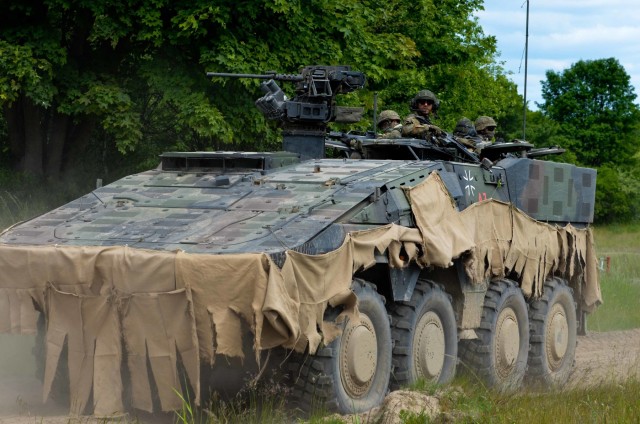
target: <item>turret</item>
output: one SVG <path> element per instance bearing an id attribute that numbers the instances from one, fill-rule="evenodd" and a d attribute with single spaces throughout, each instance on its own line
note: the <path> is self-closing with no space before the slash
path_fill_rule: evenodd
<path id="1" fill-rule="evenodd" d="M 283 129 L 283 150 L 299 154 L 302 160 L 324 157 L 327 123 L 332 122 L 356 122 L 361 119 L 363 108 L 345 107 L 337 106 L 335 100 L 337 94 L 345 94 L 364 87 L 366 78 L 362 72 L 354 71 L 348 66 L 326 66 L 317 65 L 304 67 L 298 75 L 286 75 L 270 72 L 263 75 L 257 74 L 208 73 L 207 76 L 267 79 L 260 86 L 265 94 L 254 103 L 267 119 L 280 121 Z M 296 83 L 295 96 L 289 100 L 276 81 L 288 81 Z"/>

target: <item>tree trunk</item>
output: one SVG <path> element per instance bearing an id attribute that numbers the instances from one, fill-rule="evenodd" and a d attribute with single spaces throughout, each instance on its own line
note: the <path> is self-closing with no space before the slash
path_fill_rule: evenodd
<path id="1" fill-rule="evenodd" d="M 77 124 L 71 125 L 67 133 L 65 148 L 65 152 L 62 167 L 63 169 L 69 166 L 73 166 L 83 157 L 97 123 L 97 119 L 92 115 L 85 115 Z"/>
<path id="2" fill-rule="evenodd" d="M 24 126 L 22 108 L 22 103 L 21 98 L 12 103 L 4 106 L 3 111 L 4 117 L 7 124 L 8 138 L 10 146 L 10 152 L 14 159 L 12 165 L 14 169 L 20 171 L 23 169 L 24 157 Z"/>
<path id="3" fill-rule="evenodd" d="M 24 152 L 23 171 L 34 176 L 42 176 L 44 172 L 43 166 L 44 140 L 44 134 L 42 126 L 42 110 L 38 107 L 29 99 L 23 99 L 24 126 Z"/>
<path id="4" fill-rule="evenodd" d="M 46 153 L 46 158 L 45 173 L 47 178 L 54 179 L 59 178 L 62 168 L 62 162 L 65 143 L 67 140 L 67 130 L 70 117 L 67 115 L 59 113 L 55 111 L 51 113 L 50 122 L 50 130 Z"/>

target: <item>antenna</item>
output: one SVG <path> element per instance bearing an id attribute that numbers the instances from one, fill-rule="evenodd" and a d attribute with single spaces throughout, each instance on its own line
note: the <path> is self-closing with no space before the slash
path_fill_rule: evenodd
<path id="1" fill-rule="evenodd" d="M 373 123 L 372 127 L 374 136 L 374 138 L 377 130 L 377 106 L 378 92 L 374 92 L 373 109 Z"/>
<path id="2" fill-rule="evenodd" d="M 529 0 L 526 0 L 526 23 L 525 46 L 525 61 L 524 84 L 524 93 L 523 116 L 523 140 L 526 140 L 526 123 L 527 101 L 527 82 L 528 60 L 528 49 L 529 27 Z"/>

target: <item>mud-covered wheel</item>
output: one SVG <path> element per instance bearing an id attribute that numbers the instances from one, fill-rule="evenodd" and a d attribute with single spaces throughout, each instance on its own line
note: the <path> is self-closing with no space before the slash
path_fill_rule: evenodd
<path id="1" fill-rule="evenodd" d="M 518 389 L 521 385 L 526 371 L 529 346 L 529 324 L 527 306 L 521 290 L 514 282 L 505 279 L 491 282 L 485 297 L 480 327 L 476 329 L 477 339 L 465 340 L 460 343 L 461 360 L 470 373 L 479 377 L 489 386 L 497 390 L 506 392 Z"/>
<path id="2" fill-rule="evenodd" d="M 381 404 L 388 390 L 391 367 L 392 348 L 389 318 L 382 298 L 375 290 L 373 286 L 360 280 L 355 280 L 352 288 L 358 299 L 359 320 L 347 320 L 343 325 L 342 334 L 325 347 L 321 347 L 314 355 L 294 355 L 291 359 L 292 365 L 291 369 L 294 385 L 292 396 L 295 406 L 307 412 L 318 410 L 334 411 L 342 414 L 363 412 Z"/>
<path id="3" fill-rule="evenodd" d="M 543 294 L 539 299 L 531 302 L 529 312 L 531 345 L 529 355 L 527 376 L 526 380 L 528 384 L 544 388 L 561 387 L 567 382 L 574 364 L 577 335 L 577 324 L 575 303 L 570 289 L 562 279 L 554 278 L 545 282 Z"/>
<path id="4" fill-rule="evenodd" d="M 430 383 L 445 384 L 454 377 L 456 368 L 458 348 L 457 327 L 454 313 L 450 298 L 440 287 L 433 283 L 421 280 L 417 284 L 410 301 L 397 303 L 389 307 L 392 318 L 392 337 L 394 341 L 393 356 L 393 369 L 390 386 L 394 389 L 416 382 L 420 378 Z"/>

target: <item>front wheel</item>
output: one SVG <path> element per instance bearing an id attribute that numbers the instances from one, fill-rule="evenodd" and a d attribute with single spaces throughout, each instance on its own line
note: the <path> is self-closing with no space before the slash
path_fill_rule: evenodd
<path id="1" fill-rule="evenodd" d="M 476 329 L 478 339 L 464 340 L 460 345 L 461 359 L 471 372 L 477 375 L 489 386 L 497 390 L 505 392 L 516 390 L 521 386 L 526 370 L 529 347 L 529 323 L 527 306 L 520 288 L 512 281 L 504 279 L 491 282 L 485 297 L 480 327 Z"/>
<path id="2" fill-rule="evenodd" d="M 574 364 L 577 335 L 576 309 L 572 293 L 564 281 L 556 277 L 545 282 L 543 294 L 540 298 L 532 302 L 530 306 L 531 340 L 531 348 L 529 354 L 529 366 L 527 374 L 527 382 L 535 386 L 539 386 L 544 388 L 561 387 L 567 382 Z"/>
<path id="3" fill-rule="evenodd" d="M 383 300 L 372 285 L 361 280 L 355 280 L 352 288 L 358 299 L 359 320 L 346 320 L 342 327 L 342 334 L 328 345 L 319 349 L 315 355 L 299 355 L 292 357 L 294 377 L 294 400 L 298 407 L 310 413 L 315 408 L 337 412 L 341 414 L 364 412 L 381 404 L 387 394 L 390 376 L 392 348 L 390 324 Z"/>
<path id="4" fill-rule="evenodd" d="M 443 384 L 447 383 L 454 377 L 456 367 L 458 346 L 456 321 L 450 298 L 440 287 L 433 283 L 419 280 L 409 302 L 398 302 L 390 307 L 390 312 L 392 316 L 392 336 L 394 340 L 393 359 L 394 368 L 391 384 L 392 390 L 411 383 L 423 378 L 427 383 Z"/>

